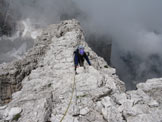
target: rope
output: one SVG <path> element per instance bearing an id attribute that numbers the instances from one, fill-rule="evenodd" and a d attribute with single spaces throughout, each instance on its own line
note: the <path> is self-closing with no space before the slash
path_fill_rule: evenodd
<path id="1" fill-rule="evenodd" d="M 63 115 L 63 116 L 60 121 L 61 122 L 63 122 L 64 119 L 67 114 L 71 104 L 72 104 L 72 100 L 74 95 L 75 85 L 76 84 L 75 81 L 75 74 L 74 77 L 72 90 L 72 93 L 69 103 L 65 112 Z M 78 46 L 79 44 L 80 46 L 80 42 L 77 42 L 77 48 Z"/>
<path id="2" fill-rule="evenodd" d="M 72 102 L 73 97 L 74 95 L 75 83 L 75 76 L 74 74 L 74 78 L 72 90 L 72 94 L 70 98 L 70 101 L 66 110 L 61 120 L 59 121 L 62 122 L 63 122 L 64 119 L 67 114 L 68 111 Z"/>

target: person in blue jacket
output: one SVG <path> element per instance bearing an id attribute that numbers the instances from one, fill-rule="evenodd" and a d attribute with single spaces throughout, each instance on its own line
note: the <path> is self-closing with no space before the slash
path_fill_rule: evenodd
<path id="1" fill-rule="evenodd" d="M 84 47 L 83 46 L 79 46 L 76 50 L 75 52 L 74 50 L 74 59 L 75 69 L 75 73 L 78 65 L 79 63 L 80 66 L 84 66 L 84 60 L 85 58 L 87 62 L 90 66 L 91 64 L 91 63 L 85 51 L 84 52 Z"/>

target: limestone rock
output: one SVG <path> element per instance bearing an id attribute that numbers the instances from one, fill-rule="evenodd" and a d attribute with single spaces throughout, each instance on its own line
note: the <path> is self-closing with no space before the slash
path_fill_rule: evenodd
<path id="1" fill-rule="evenodd" d="M 148 95 L 151 97 L 153 97 L 156 101 L 160 103 L 161 106 L 162 104 L 162 96 L 161 98 L 162 90 L 162 78 L 159 78 L 155 79 L 151 79 L 147 81 L 145 82 L 147 83 L 141 83 L 137 85 L 137 88 L 142 90 Z"/>
<path id="2" fill-rule="evenodd" d="M 88 114 L 89 110 L 87 107 L 82 109 L 81 108 L 80 115 L 84 115 Z"/>
<path id="3" fill-rule="evenodd" d="M 125 91 L 125 87 L 123 82 L 119 80 L 119 79 L 114 68 L 108 67 L 106 62 L 88 47 L 87 43 L 85 41 L 83 32 L 77 20 L 68 20 L 55 25 L 52 25 L 42 30 L 42 34 L 36 41 L 35 39 L 36 44 L 21 60 L 6 64 L 0 67 L 0 88 L 1 86 L 0 99 L 1 103 L 8 103 L 7 106 L 0 107 L 0 122 L 4 122 L 6 120 L 11 120 L 14 115 L 21 113 L 21 116 L 16 120 L 19 122 L 59 122 L 63 120 L 62 122 L 162 122 L 162 100 L 161 96 L 162 88 L 162 79 L 155 79 L 149 80 L 145 83 L 137 84 L 138 89 L 133 91 Z M 92 66 L 89 66 L 85 61 L 85 69 L 82 67 L 78 67 L 77 70 L 78 74 L 75 76 L 73 57 L 73 53 L 78 45 L 83 45 L 86 52 L 89 52 L 89 55 Z"/>
<path id="4" fill-rule="evenodd" d="M 22 109 L 17 107 L 13 107 L 15 108 L 11 108 L 10 110 L 6 110 L 4 114 L 4 116 L 5 120 L 9 120 L 7 121 L 11 120 L 10 121 L 16 119 L 14 120 L 18 120 L 18 118 L 22 115 L 20 115 L 22 111 Z"/>

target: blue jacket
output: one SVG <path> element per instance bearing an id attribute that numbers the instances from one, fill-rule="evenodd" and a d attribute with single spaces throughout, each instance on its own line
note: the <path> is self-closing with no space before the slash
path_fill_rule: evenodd
<path id="1" fill-rule="evenodd" d="M 84 51 L 84 54 L 82 55 L 79 54 L 79 49 L 77 49 L 74 53 L 74 62 L 76 67 L 78 64 L 78 63 L 83 62 L 84 62 L 84 60 L 85 58 L 87 62 L 90 66 L 91 64 L 88 57 L 86 53 Z"/>

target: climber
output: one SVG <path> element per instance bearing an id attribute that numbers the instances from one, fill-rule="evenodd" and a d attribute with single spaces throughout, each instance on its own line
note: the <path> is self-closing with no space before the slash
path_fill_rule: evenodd
<path id="1" fill-rule="evenodd" d="M 87 62 L 90 66 L 91 64 L 87 55 L 85 51 L 84 52 L 84 47 L 83 46 L 79 46 L 74 52 L 74 57 L 75 71 L 76 75 L 77 74 L 76 70 L 79 62 L 79 65 L 85 68 L 84 65 L 84 60 L 85 58 Z"/>

